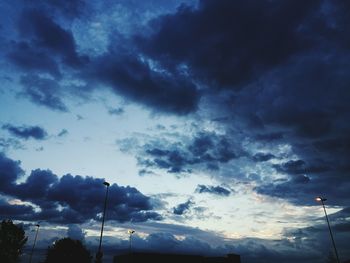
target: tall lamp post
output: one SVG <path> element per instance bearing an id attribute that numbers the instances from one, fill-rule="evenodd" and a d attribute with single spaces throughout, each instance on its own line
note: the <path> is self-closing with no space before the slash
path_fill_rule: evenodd
<path id="1" fill-rule="evenodd" d="M 101 250 L 102 240 L 104 226 L 105 216 L 107 204 L 108 192 L 110 184 L 107 182 L 102 183 L 106 186 L 106 193 L 104 203 L 103 215 L 102 220 L 102 224 L 100 237 L 99 244 L 98 252 L 96 254 L 96 263 L 101 263 L 102 261 L 103 254 Z"/>
<path id="2" fill-rule="evenodd" d="M 339 257 L 338 254 L 335 243 L 331 229 L 328 217 L 324 203 L 327 199 L 322 197 L 316 197 L 316 201 L 321 202 L 325 215 L 329 231 L 331 239 L 334 249 L 336 257 L 338 263 L 340 263 Z"/>
<path id="3" fill-rule="evenodd" d="M 33 262 L 32 261 L 32 257 L 36 243 L 39 229 L 40 225 L 38 224 L 36 224 L 36 228 L 37 227 L 34 241 L 31 251 L 29 261 L 29 263 Z"/>
<path id="4" fill-rule="evenodd" d="M 135 230 L 128 229 L 130 230 L 128 230 L 129 238 L 129 251 L 130 255 L 132 251 L 131 248 L 132 240 L 132 236 L 135 232 Z"/>

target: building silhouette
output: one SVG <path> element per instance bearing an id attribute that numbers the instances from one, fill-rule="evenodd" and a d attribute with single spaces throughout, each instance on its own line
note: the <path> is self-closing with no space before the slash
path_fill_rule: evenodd
<path id="1" fill-rule="evenodd" d="M 208 257 L 197 255 L 172 254 L 153 253 L 139 252 L 131 253 L 114 256 L 113 263 L 144 263 L 148 262 L 153 263 L 165 263 L 163 262 L 170 263 L 241 263 L 240 255 L 234 254 L 229 254 L 225 257 Z"/>

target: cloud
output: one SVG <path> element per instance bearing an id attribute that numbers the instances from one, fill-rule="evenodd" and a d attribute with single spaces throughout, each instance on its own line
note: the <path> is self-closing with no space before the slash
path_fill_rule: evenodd
<path id="1" fill-rule="evenodd" d="M 215 85 L 219 88 L 236 88 L 240 84 L 260 74 L 286 60 L 296 53 L 307 50 L 310 44 L 307 37 L 299 28 L 316 8 L 320 1 L 310 1 L 306 4 L 300 5 L 292 1 L 286 1 L 282 3 L 273 3 L 266 1 L 255 1 L 247 3 L 246 1 L 200 1 L 197 7 L 181 5 L 175 14 L 164 15 L 151 22 L 150 26 L 154 29 L 152 34 L 137 38 L 139 46 L 147 55 L 156 60 L 166 69 L 181 70 L 181 65 L 186 65 L 187 73 L 195 78 Z"/>
<path id="2" fill-rule="evenodd" d="M 31 45 L 35 45 L 39 48 L 48 52 L 52 52 L 60 57 L 65 64 L 74 67 L 81 66 L 86 58 L 80 57 L 76 50 L 76 44 L 71 32 L 63 28 L 50 17 L 42 11 L 35 9 L 23 11 L 20 17 L 19 26 L 19 31 L 22 37 L 25 37 L 31 40 Z"/>
<path id="3" fill-rule="evenodd" d="M 35 77 L 25 76 L 21 83 L 25 88 L 25 93 L 35 103 L 43 105 L 55 110 L 68 111 L 62 101 L 65 96 L 73 93 L 69 87 L 60 87 L 57 81 L 69 75 L 77 81 L 91 84 L 95 89 L 108 87 L 117 94 L 137 103 L 144 105 L 157 112 L 163 112 L 183 115 L 196 111 L 200 95 L 199 89 L 192 81 L 182 74 L 173 72 L 166 74 L 162 71 L 157 69 L 153 63 L 142 57 L 134 47 L 135 43 L 131 39 L 127 39 L 119 33 L 120 39 L 116 41 L 109 39 L 111 43 L 107 51 L 96 56 L 89 57 L 85 54 L 80 53 L 77 42 L 71 30 L 67 25 L 67 14 L 71 13 L 73 17 L 78 16 L 78 11 L 82 6 L 87 7 L 83 1 L 75 1 L 69 4 L 58 4 L 57 1 L 43 2 L 33 7 L 28 3 L 18 15 L 18 21 L 16 30 L 19 38 L 13 40 L 6 53 L 8 61 L 26 73 L 36 76 L 28 86 L 26 79 Z M 73 13 L 66 11 L 62 17 L 62 11 L 69 8 Z M 50 78 L 43 77 L 44 73 L 49 74 Z M 44 86 L 51 87 L 45 91 Z M 82 94 L 73 94 L 78 97 Z M 64 89 L 66 93 L 60 91 Z"/>
<path id="4" fill-rule="evenodd" d="M 11 29 L 17 32 L 17 37 L 11 39 L 11 35 L 6 46 L 5 57 L 10 63 L 19 69 L 18 73 L 23 72 L 25 75 L 21 77 L 21 83 L 24 88 L 22 95 L 26 96 L 33 102 L 37 104 L 46 106 L 54 110 L 63 111 L 68 111 L 62 100 L 65 95 L 63 89 L 68 92 L 70 88 L 63 88 L 57 83 L 72 69 L 77 69 L 83 67 L 88 61 L 88 56 L 78 54 L 76 42 L 71 31 L 62 27 L 62 13 L 58 14 L 57 10 L 62 10 L 69 7 L 71 12 L 74 8 L 80 6 L 81 1 L 73 1 L 68 4 L 58 4 L 57 1 L 40 1 L 34 6 L 29 3 L 22 3 L 22 7 L 12 14 L 11 19 L 11 23 L 15 26 Z M 68 15 L 68 10 L 64 15 Z M 61 24 L 57 22 L 59 19 Z"/>
<path id="5" fill-rule="evenodd" d="M 69 130 L 63 129 L 58 133 L 58 135 L 56 136 L 60 137 L 68 135 L 69 132 L 67 131 Z"/>
<path id="6" fill-rule="evenodd" d="M 257 162 L 265 162 L 270 160 L 276 158 L 273 154 L 267 153 L 263 153 L 259 152 L 257 153 L 253 156 L 253 160 Z"/>
<path id="7" fill-rule="evenodd" d="M 21 205 L 12 207 L 12 204 L 3 204 L 3 206 L 7 205 L 9 211 L 22 210 L 27 212 L 22 214 L 18 213 L 12 218 L 20 220 L 50 220 L 50 222 L 63 223 L 82 223 L 92 219 L 99 220 L 99 215 L 102 211 L 102 206 L 106 189 L 103 185 L 103 179 L 99 179 L 90 177 L 74 176 L 68 174 L 59 178 L 49 170 L 33 170 L 23 183 L 15 183 L 24 174 L 20 167 L 20 163 L 12 160 L 1 154 L 0 163 L 0 173 L 1 177 L 0 192 L 5 195 L 26 202 L 26 205 Z M 153 211 L 153 209 L 150 198 L 142 194 L 135 188 L 129 186 L 125 187 L 112 184 L 109 189 L 107 220 L 114 220 L 120 222 L 125 222 L 129 221 L 142 222 L 149 220 L 161 220 L 161 215 Z M 7 209 L 0 211 L 8 211 Z"/>
<path id="8" fill-rule="evenodd" d="M 296 144 L 293 150 L 306 159 L 292 159 L 286 158 L 288 161 L 270 165 L 276 172 L 285 176 L 285 180 L 278 180 L 267 182 L 263 182 L 254 188 L 257 193 L 285 199 L 297 205 L 315 205 L 314 197 L 321 195 L 327 196 L 331 201 L 329 203 L 347 206 L 349 205 L 346 198 L 347 194 L 345 188 L 350 184 L 345 174 L 350 168 L 345 164 L 348 157 L 342 152 L 332 151 L 331 148 L 325 148 L 318 150 L 316 155 L 314 151 L 320 146 L 318 141 L 316 148 L 314 140 L 310 142 L 304 142 L 303 146 Z M 345 147 L 343 150 L 347 151 Z"/>
<path id="9" fill-rule="evenodd" d="M 26 72 L 37 73 L 47 73 L 58 79 L 62 77 L 59 67 L 54 58 L 45 52 L 40 50 L 26 42 L 15 42 L 12 46 L 7 55 L 9 61 L 20 69 Z"/>
<path id="10" fill-rule="evenodd" d="M 184 203 L 182 203 L 173 208 L 173 213 L 177 215 L 183 215 L 186 211 L 190 209 L 190 208 L 194 203 L 193 201 L 189 200 Z"/>
<path id="11" fill-rule="evenodd" d="M 47 132 L 42 128 L 38 126 L 14 126 L 10 124 L 6 124 L 2 126 L 3 131 L 4 130 L 6 130 L 9 132 L 13 135 L 19 138 L 27 140 L 28 139 L 32 138 L 38 140 L 42 140 L 46 139 L 47 135 Z"/>
<path id="12" fill-rule="evenodd" d="M 203 166 L 207 169 L 212 170 L 219 170 L 220 164 L 224 164 L 240 157 L 243 153 L 241 149 L 227 136 L 209 132 L 200 132 L 192 136 L 189 136 L 181 142 L 169 143 L 165 140 L 162 144 L 152 142 L 148 143 L 143 146 L 143 150 L 138 157 L 139 165 L 149 168 L 158 168 L 167 170 L 168 173 L 180 174 L 181 173 L 191 173 L 192 170 Z"/>
<path id="13" fill-rule="evenodd" d="M 108 110 L 108 113 L 112 115 L 122 115 L 124 113 L 124 109 L 120 107 L 118 108 L 112 108 Z"/>
<path id="14" fill-rule="evenodd" d="M 43 5 L 54 10 L 58 10 L 59 11 L 61 15 L 71 17 L 78 17 L 82 14 L 86 7 L 86 2 L 82 0 L 74 0 L 66 2 L 65 0 L 64 2 L 57 0 L 53 0 L 49 1 L 40 1 Z"/>
<path id="15" fill-rule="evenodd" d="M 30 175 L 25 182 L 17 185 L 12 185 L 8 192 L 9 193 L 24 200 L 35 200 L 35 203 L 40 204 L 41 200 L 40 199 L 48 194 L 50 187 L 58 181 L 57 176 L 53 174 L 50 170 L 43 170 L 37 169 L 32 171 Z"/>
<path id="16" fill-rule="evenodd" d="M 21 143 L 19 140 L 12 138 L 4 139 L 6 138 L 0 138 L 0 151 L 5 151 L 10 148 L 17 149 L 25 149 L 25 148 Z"/>
<path id="17" fill-rule="evenodd" d="M 0 199 L 0 207 L 1 211 L 4 211 L 1 214 L 2 218 L 22 218 L 23 216 L 24 215 L 32 213 L 34 213 L 34 211 L 33 207 L 26 205 L 9 204 L 7 201 Z"/>
<path id="18" fill-rule="evenodd" d="M 52 79 L 40 77 L 36 75 L 26 75 L 21 77 L 21 83 L 24 88 L 22 94 L 30 99 L 34 103 L 38 105 L 44 106 L 50 109 L 63 112 L 67 112 L 68 110 L 67 106 L 64 103 L 61 98 L 62 96 L 62 89 L 56 81 Z"/>
<path id="19" fill-rule="evenodd" d="M 78 226 L 80 225 L 72 224 L 68 226 L 67 235 L 68 237 L 73 239 L 75 240 L 79 240 L 83 242 L 85 241 L 85 237 L 86 233 Z"/>
<path id="20" fill-rule="evenodd" d="M 142 59 L 137 55 L 123 50 L 125 52 L 117 51 L 111 48 L 107 53 L 95 59 L 90 65 L 90 69 L 86 73 L 86 77 L 99 83 L 103 83 L 111 87 L 116 93 L 133 101 L 145 105 L 154 110 L 182 115 L 187 114 L 196 110 L 199 97 L 199 92 L 196 86 L 188 79 L 178 74 L 165 74 L 156 70 L 146 61 Z"/>
<path id="21" fill-rule="evenodd" d="M 324 172 L 329 171 L 330 168 L 323 164 L 319 164 L 318 166 L 308 166 L 305 161 L 298 159 L 300 160 L 291 160 L 285 163 L 274 165 L 273 166 L 277 171 L 289 174 L 301 174 L 316 173 L 320 173 Z"/>
<path id="22" fill-rule="evenodd" d="M 342 222 L 350 216 L 350 207 L 346 207 L 341 210 L 329 216 L 331 218 L 332 222 L 334 220 L 338 220 L 336 221 Z"/>
<path id="23" fill-rule="evenodd" d="M 0 189 L 8 189 L 14 181 L 20 178 L 24 173 L 20 166 L 20 162 L 18 161 L 14 161 L 5 156 L 5 154 L 1 152 L 0 155 L 0 166 L 1 176 L 0 185 Z"/>
<path id="24" fill-rule="evenodd" d="M 198 185 L 196 189 L 196 192 L 201 193 L 207 193 L 222 196 L 229 196 L 231 193 L 231 191 L 223 187 L 219 186 L 214 186 Z"/>
<path id="25" fill-rule="evenodd" d="M 283 139 L 284 135 L 284 133 L 282 132 L 268 132 L 270 133 L 260 134 L 256 135 L 255 138 L 256 140 L 263 141 L 272 142 L 274 141 Z"/>
<path id="26" fill-rule="evenodd" d="M 289 145 L 294 153 L 294 157 L 272 151 L 265 155 L 261 154 L 259 149 L 252 153 L 252 159 L 268 168 L 272 167 L 279 173 L 286 175 L 286 182 L 272 182 L 269 189 L 267 182 L 255 189 L 262 194 L 273 194 L 289 200 L 293 196 L 294 202 L 310 204 L 307 197 L 310 193 L 323 192 L 335 194 L 334 198 L 339 201 L 341 196 L 346 197 L 345 191 L 327 190 L 333 181 L 348 185 L 345 174 L 349 171 L 348 161 L 348 102 L 349 94 L 347 86 L 350 82 L 347 72 L 349 54 L 345 48 L 348 39 L 341 36 L 340 31 L 348 32 L 343 4 L 339 2 L 331 2 L 329 11 L 325 11 L 320 1 L 310 1 L 304 6 L 289 0 L 279 4 L 266 1 L 258 1 L 251 3 L 243 1 L 201 1 L 195 8 L 184 4 L 174 13 L 161 16 L 150 22 L 148 32 L 135 34 L 134 39 L 143 63 L 147 63 L 164 74 L 174 75 L 179 74 L 186 78 L 194 80 L 201 90 L 200 97 L 203 108 L 207 108 L 209 113 L 204 117 L 231 116 L 230 121 L 221 122 L 228 134 L 238 130 L 246 140 L 268 148 L 273 145 Z M 213 170 L 223 166 L 224 162 L 217 161 L 210 151 L 217 145 L 202 137 L 198 145 L 182 142 L 176 145 L 150 145 L 144 150 L 149 158 L 139 157 L 139 164 L 148 168 L 160 168 L 172 173 L 190 172 L 201 164 L 207 164 L 206 169 Z M 283 162 L 273 165 L 269 161 L 276 161 L 274 156 Z M 293 186 L 302 185 L 297 192 L 292 193 Z M 293 168 L 292 161 L 302 160 L 306 164 L 296 163 Z M 235 158 L 229 155 L 228 161 L 236 162 Z M 326 148 L 327 143 L 335 148 Z M 334 27 L 330 25 L 330 21 L 334 21 Z M 232 138 L 228 138 L 228 143 L 232 143 Z M 200 153 L 196 159 L 194 153 Z"/>
<path id="27" fill-rule="evenodd" d="M 320 195 L 329 197 L 329 205 L 335 205 L 346 206 L 350 204 L 346 198 L 347 194 L 346 188 L 350 186 L 350 182 L 347 181 L 340 177 L 341 182 L 334 182 L 334 176 L 332 175 L 313 176 L 299 175 L 294 175 L 294 176 L 282 181 L 278 180 L 270 183 L 263 183 L 253 189 L 259 194 L 285 199 L 296 205 L 318 205 L 315 201 L 315 197 Z M 329 187 L 330 183 L 335 183 L 338 187 Z"/>

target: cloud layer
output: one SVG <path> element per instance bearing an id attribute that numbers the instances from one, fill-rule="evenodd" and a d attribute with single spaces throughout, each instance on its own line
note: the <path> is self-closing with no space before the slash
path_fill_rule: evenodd
<path id="1" fill-rule="evenodd" d="M 43 220 L 52 223 L 82 223 L 91 220 L 99 220 L 102 212 L 104 198 L 106 190 L 103 184 L 104 180 L 90 177 L 74 176 L 68 174 L 59 178 L 49 170 L 33 170 L 23 183 L 16 183 L 24 173 L 20 166 L 20 163 L 12 160 L 1 154 L 0 157 L 0 173 L 1 177 L 0 190 L 4 198 L 1 199 L 1 216 L 7 218 L 29 221 L 36 221 Z M 161 216 L 152 210 L 152 205 L 149 198 L 141 193 L 135 188 L 129 186 L 125 187 L 112 184 L 109 189 L 107 220 L 114 220 L 120 222 L 134 221 L 135 222 L 141 222 L 149 220 L 161 220 Z"/>

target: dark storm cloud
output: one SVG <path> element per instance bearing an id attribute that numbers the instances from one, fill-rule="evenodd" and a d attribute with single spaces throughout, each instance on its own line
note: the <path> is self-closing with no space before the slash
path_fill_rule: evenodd
<path id="1" fill-rule="evenodd" d="M 42 128 L 38 126 L 14 126 L 10 124 L 6 124 L 2 126 L 2 130 L 6 130 L 9 132 L 14 136 L 26 140 L 32 138 L 38 140 L 42 140 L 46 139 L 47 135 L 47 132 Z"/>
<path id="2" fill-rule="evenodd" d="M 263 134 L 259 134 L 255 136 L 256 139 L 260 141 L 274 142 L 272 141 L 274 141 L 283 139 L 284 135 L 283 137 L 283 132 L 271 132 L 269 133 Z"/>
<path id="3" fill-rule="evenodd" d="M 309 176 L 305 175 L 295 175 L 289 176 L 289 178 L 283 181 L 277 181 L 270 183 L 264 183 L 256 187 L 255 189 L 257 193 L 285 199 L 297 205 L 318 205 L 314 198 L 317 196 L 325 196 L 329 198 L 328 203 L 331 205 L 338 205 L 345 206 L 349 205 L 347 189 L 350 187 L 350 182 L 345 178 L 331 174 L 327 174 Z"/>
<path id="4" fill-rule="evenodd" d="M 286 143 L 293 147 L 293 151 L 300 159 L 286 161 L 273 166 L 278 172 L 290 175 L 287 183 L 274 183 L 261 192 L 288 199 L 301 204 L 303 199 L 308 204 L 306 200 L 310 194 L 328 194 L 333 201 L 344 203 L 348 198 L 348 194 L 343 190 L 343 186 L 349 185 L 349 180 L 347 174 L 349 170 L 349 149 L 348 145 L 350 127 L 348 121 L 350 109 L 347 101 L 350 97 L 348 89 L 350 79 L 345 72 L 350 69 L 340 55 L 329 56 L 328 60 L 316 58 L 301 59 L 304 64 L 299 63 L 281 70 L 281 74 L 277 73 L 280 77 L 274 76 L 281 81 L 273 90 L 274 98 L 268 96 L 268 87 L 260 99 L 265 101 L 256 107 L 265 125 L 271 127 L 284 130 L 284 137 L 278 141 Z M 297 175 L 304 175 L 311 179 L 310 183 L 297 188 L 294 184 L 299 180 L 292 179 Z M 344 54 L 343 57 L 349 57 L 349 54 Z"/>
<path id="5" fill-rule="evenodd" d="M 218 170 L 220 164 L 229 162 L 234 159 L 239 158 L 242 154 L 242 150 L 235 145 L 225 136 L 207 132 L 200 132 L 186 142 L 179 142 L 171 144 L 164 144 L 162 148 L 148 144 L 144 145 L 144 149 L 143 156 L 139 156 L 139 164 L 150 168 L 154 167 L 167 170 L 167 172 L 172 173 L 191 172 L 191 169 L 196 166 L 204 166 L 208 169 L 213 170 Z"/>
<path id="6" fill-rule="evenodd" d="M 145 105 L 156 110 L 183 115 L 196 110 L 199 97 L 199 92 L 194 84 L 189 80 L 179 74 L 173 74 L 164 72 L 160 72 L 153 68 L 148 61 L 141 58 L 137 55 L 124 50 L 115 50 L 111 48 L 109 52 L 95 60 L 90 66 L 90 71 L 86 73 L 88 78 L 92 77 L 95 81 L 102 82 L 110 86 L 118 94 Z"/>
<path id="7" fill-rule="evenodd" d="M 0 166 L 1 176 L 0 185 L 0 189 L 6 191 L 11 188 L 13 181 L 14 181 L 20 178 L 24 173 L 20 166 L 20 162 L 18 161 L 14 161 L 10 158 L 6 157 L 4 153 L 0 152 Z"/>
<path id="8" fill-rule="evenodd" d="M 283 65 L 270 72 L 255 83 L 231 98 L 232 107 L 245 123 L 249 123 L 243 118 L 247 112 L 255 112 L 263 124 L 260 129 L 253 129 L 247 125 L 246 135 L 255 138 L 267 148 L 283 144 L 291 146 L 292 151 L 298 159 L 285 158 L 282 163 L 273 165 L 277 172 L 287 175 L 287 180 L 283 182 L 274 182 L 257 187 L 259 193 L 284 198 L 298 204 L 311 204 L 314 195 L 323 194 L 329 196 L 333 204 L 340 204 L 347 205 L 348 195 L 344 187 L 349 186 L 349 179 L 347 175 L 349 168 L 349 135 L 350 127 L 348 122 L 350 109 L 348 102 L 350 95 L 348 87 L 350 83 L 350 79 L 347 73 L 350 69 L 347 61 L 350 55 L 348 51 L 336 49 L 331 52 L 321 50 L 302 55 L 298 55 Z M 331 37 L 329 41 L 335 41 Z"/>
<path id="9" fill-rule="evenodd" d="M 147 159 L 143 160 L 142 161 L 143 156 L 139 158 L 139 164 L 143 166 L 150 167 L 156 167 L 158 168 L 167 170 L 167 172 L 172 173 L 190 172 L 185 166 L 190 163 L 191 165 L 192 161 L 188 160 L 186 154 L 180 150 L 175 149 L 173 150 L 163 150 L 156 148 L 152 148 L 154 149 L 148 150 L 147 149 L 146 153 L 155 158 L 152 161 Z M 164 153 L 161 156 L 160 153 Z"/>
<path id="10" fill-rule="evenodd" d="M 33 76 L 26 76 L 21 79 L 21 83 L 25 86 L 25 91 L 31 100 L 37 103 L 45 105 L 53 109 L 64 111 L 67 109 L 58 97 L 63 95 L 58 92 L 58 85 L 54 80 L 46 78 L 38 77 L 46 72 L 56 80 L 61 79 L 66 65 L 76 69 L 83 66 L 88 60 L 87 56 L 82 56 L 77 53 L 75 40 L 71 32 L 65 29 L 54 20 L 58 19 L 50 15 L 45 9 L 41 2 L 34 9 L 26 8 L 18 15 L 17 23 L 18 39 L 11 40 L 6 53 L 7 60 L 24 72 L 33 74 Z M 47 90 L 43 87 L 49 87 Z"/>
<path id="11" fill-rule="evenodd" d="M 88 57 L 77 53 L 77 45 L 70 29 L 63 28 L 61 25 L 64 18 L 52 10 L 67 7 L 72 7 L 80 1 L 75 1 L 68 4 L 58 4 L 58 1 L 38 1 L 33 7 L 28 3 L 23 3 L 23 9 L 13 16 L 14 28 L 17 32 L 18 37 L 14 39 L 9 39 L 5 49 L 5 58 L 13 65 L 17 67 L 19 73 L 24 73 L 19 80 L 24 90 L 19 94 L 26 97 L 34 103 L 55 110 L 64 112 L 69 111 L 63 101 L 65 95 L 74 93 L 71 86 L 61 87 L 58 81 L 68 74 L 72 73 L 72 69 L 79 70 L 88 62 Z"/>
<path id="12" fill-rule="evenodd" d="M 48 52 L 52 52 L 62 58 L 62 62 L 70 66 L 76 67 L 82 65 L 86 57 L 80 57 L 76 50 L 76 44 L 73 36 L 71 32 L 63 28 L 50 17 L 40 10 L 34 9 L 24 11 L 21 15 L 19 23 L 19 31 L 21 36 L 31 40 L 30 44 Z"/>
<path id="13" fill-rule="evenodd" d="M 194 203 L 193 201 L 189 200 L 184 203 L 182 203 L 173 208 L 173 213 L 177 215 L 182 215 L 187 212 Z"/>
<path id="14" fill-rule="evenodd" d="M 301 160 L 290 160 L 288 162 L 272 166 L 278 171 L 283 173 L 292 174 L 306 174 L 313 173 L 311 174 L 326 172 L 330 170 L 330 167 L 329 167 L 323 163 L 318 163 L 317 165 L 313 166 L 307 165 L 305 161 Z"/>
<path id="15" fill-rule="evenodd" d="M 7 52 L 7 57 L 9 61 L 27 73 L 37 74 L 46 73 L 50 74 L 56 81 L 70 73 L 74 72 L 76 77 L 81 81 L 96 84 L 93 86 L 109 86 L 114 92 L 135 102 L 146 106 L 156 111 L 184 115 L 196 110 L 200 95 L 198 87 L 185 75 L 179 72 L 166 72 L 156 66 L 157 62 L 153 62 L 144 57 L 135 47 L 135 43 L 119 34 L 120 39 L 116 40 L 117 36 L 110 39 L 110 47 L 105 53 L 90 59 L 87 55 L 78 53 L 77 44 L 72 33 L 69 28 L 64 28 L 64 16 L 56 11 L 68 8 L 76 13 L 83 5 L 83 1 L 75 1 L 69 4 L 59 4 L 55 1 L 49 3 L 41 2 L 36 6 L 31 8 L 27 6 L 19 15 L 18 31 L 19 37 L 13 41 Z M 27 85 L 22 81 L 30 100 L 57 110 L 67 110 L 61 100 L 66 95 L 58 92 L 59 88 L 57 83 L 48 79 L 37 79 L 35 85 Z M 46 91 L 42 87 L 45 83 L 51 88 Z M 77 92 L 75 96 L 82 95 Z M 67 93 L 73 93 L 69 89 Z"/>
<path id="16" fill-rule="evenodd" d="M 40 77 L 36 75 L 26 75 L 21 77 L 21 83 L 24 88 L 22 94 L 30 99 L 34 103 L 39 105 L 44 106 L 50 109 L 59 111 L 64 112 L 68 111 L 67 107 L 63 102 L 61 98 L 61 88 L 55 80 L 47 78 Z"/>
<path id="17" fill-rule="evenodd" d="M 292 108 L 288 107 L 281 110 L 283 111 L 275 112 L 268 112 L 269 116 L 266 116 L 266 120 L 277 124 L 293 128 L 296 134 L 301 137 L 306 137 L 311 138 L 320 137 L 327 134 L 331 131 L 332 121 L 332 116 L 323 110 L 315 109 L 311 109 L 303 110 L 296 108 Z"/>
<path id="18" fill-rule="evenodd" d="M 72 0 L 68 1 L 52 0 L 48 1 L 42 0 L 40 1 L 42 5 L 49 9 L 58 10 L 63 16 L 74 17 L 80 16 L 84 10 L 86 6 L 86 2 L 82 0 Z"/>
<path id="19" fill-rule="evenodd" d="M 286 60 L 296 53 L 307 49 L 309 45 L 307 38 L 301 34 L 301 27 L 320 1 L 311 1 L 301 4 L 291 1 L 276 2 L 266 1 L 226 1 L 200 1 L 198 8 L 182 5 L 175 14 L 165 15 L 153 21 L 151 25 L 154 31 L 150 36 L 138 37 L 138 44 L 145 53 L 159 61 L 165 67 L 174 70 L 181 70 L 182 63 L 188 67 L 187 72 L 197 79 L 204 80 L 216 84 L 221 88 L 225 87 L 231 88 L 245 81 Z"/>
<path id="20" fill-rule="evenodd" d="M 350 55 L 344 44 L 346 40 L 339 35 L 340 29 L 347 32 L 348 28 L 344 18 L 347 11 L 343 10 L 341 2 L 331 2 L 328 10 L 320 1 L 311 1 L 304 5 L 291 1 L 280 3 L 265 1 L 248 2 L 244 1 L 201 1 L 198 7 L 181 6 L 176 13 L 162 16 L 151 22 L 152 34 L 135 37 L 140 50 L 166 71 L 173 72 L 184 72 L 190 77 L 197 80 L 210 90 L 209 95 L 217 94 L 216 88 L 225 89 L 228 94 L 220 107 L 209 103 L 208 107 L 224 116 L 230 116 L 233 112 L 237 117 L 231 122 L 221 122 L 229 130 L 234 126 L 244 127 L 244 135 L 267 145 L 288 144 L 301 160 L 291 160 L 273 152 L 264 155 L 258 152 L 252 155 L 252 161 L 265 162 L 275 158 L 283 159 L 282 163 L 271 166 L 277 171 L 287 175 L 287 179 L 283 182 L 266 183 L 256 188 L 259 193 L 285 198 L 299 204 L 311 204 L 314 195 L 320 192 L 333 195 L 334 200 L 344 203 L 345 199 L 348 195 L 342 186 L 337 190 L 329 185 L 348 185 L 349 181 L 345 175 L 349 168 L 348 147 L 336 141 L 348 142 L 350 127 L 347 121 L 350 110 L 348 104 L 350 97 L 348 86 L 350 82 L 348 60 Z M 208 169 L 218 169 L 220 162 L 213 161 L 218 155 L 211 155 L 209 150 L 216 147 L 207 137 L 190 143 L 165 147 L 147 147 L 146 152 L 149 157 L 139 162 L 147 167 L 157 167 L 172 172 L 190 172 L 195 164 L 208 162 Z M 334 146 L 332 150 L 326 147 L 327 143 Z M 227 160 L 233 160 L 229 154 Z M 337 154 L 333 149 L 339 149 Z"/>
<path id="21" fill-rule="evenodd" d="M 12 219 L 13 218 L 22 218 L 23 215 L 34 213 L 34 211 L 33 207 L 26 205 L 22 205 L 10 204 L 7 202 L 1 199 L 0 200 L 0 205 L 1 217 L 4 218 Z"/>
<path id="22" fill-rule="evenodd" d="M 211 97 L 220 88 L 229 94 L 223 102 L 221 108 L 214 104 L 212 110 L 216 110 L 223 116 L 229 116 L 233 112 L 237 118 L 230 123 L 222 123 L 229 129 L 238 125 L 245 128 L 244 135 L 272 145 L 287 143 L 301 160 L 291 160 L 287 158 L 280 164 L 273 166 L 279 173 L 287 174 L 286 182 L 274 182 L 256 187 L 259 193 L 285 198 L 299 204 L 310 204 L 311 195 L 322 192 L 331 195 L 338 202 L 344 203 L 348 195 L 343 186 L 350 184 L 346 174 L 349 170 L 348 137 L 350 127 L 348 122 L 350 109 L 348 103 L 350 96 L 348 87 L 350 83 L 348 60 L 350 56 L 347 48 L 348 38 L 339 33 L 349 31 L 347 15 L 348 11 L 340 0 L 325 5 L 320 1 L 311 1 L 301 5 L 293 1 L 276 2 L 266 1 L 201 1 L 197 7 L 181 6 L 176 13 L 162 16 L 151 22 L 152 33 L 148 35 L 136 36 L 138 46 L 144 55 L 158 62 L 158 66 L 169 72 L 183 72 L 207 87 Z M 147 153 L 154 157 L 146 160 L 147 167 L 156 166 L 164 169 L 180 171 L 198 161 L 186 152 L 188 150 L 196 155 L 197 151 L 181 147 L 148 148 Z M 269 155 L 253 154 L 252 159 L 259 162 L 271 160 L 275 155 L 272 151 Z M 212 146 L 210 141 L 203 140 L 197 152 L 204 152 Z M 201 160 L 211 160 L 213 155 L 200 155 Z M 324 146 L 328 144 L 334 145 L 333 150 Z M 218 163 L 212 163 L 210 167 L 218 167 Z"/>
<path id="23" fill-rule="evenodd" d="M 196 189 L 196 192 L 201 193 L 208 193 L 221 196 L 229 196 L 231 193 L 231 191 L 223 187 L 219 186 L 214 186 L 198 185 Z"/>
<path id="24" fill-rule="evenodd" d="M 50 222 L 63 223 L 82 223 L 91 219 L 98 219 L 98 214 L 101 213 L 105 192 L 105 188 L 103 185 L 103 179 L 98 179 L 90 177 L 74 176 L 68 174 L 59 178 L 49 170 L 33 170 L 29 176 L 23 183 L 16 183 L 17 179 L 23 174 L 18 162 L 13 161 L 2 154 L 0 157 L 0 174 L 1 178 L 0 191 L 2 194 L 28 202 L 41 209 L 35 211 L 31 205 L 18 205 L 11 208 L 12 204 L 1 204 L 9 208 L 1 211 L 9 211 L 13 214 L 12 218 L 22 220 L 50 220 Z M 121 222 L 132 221 L 143 222 L 151 219 L 156 220 L 160 220 L 161 216 L 152 210 L 150 198 L 142 194 L 135 188 L 129 186 L 123 187 L 116 184 L 112 184 L 109 189 L 108 208 L 107 220 L 115 220 Z M 22 214 L 15 212 L 22 211 Z"/>
<path id="25" fill-rule="evenodd" d="M 295 53 L 305 49 L 305 40 L 299 29 L 315 5 L 314 0 L 300 6 L 292 1 L 280 3 L 272 3 L 265 1 L 250 3 L 243 1 L 201 1 L 197 9 L 182 5 L 175 14 L 161 16 L 150 23 L 147 32 L 152 31 L 150 35 L 141 36 L 136 33 L 133 38 L 128 39 L 118 33 L 110 39 L 110 46 L 106 53 L 93 59 L 89 65 L 89 71 L 82 67 L 88 61 L 86 57 L 78 55 L 76 42 L 70 30 L 59 24 L 60 19 L 46 11 L 44 7 L 50 6 L 62 10 L 70 9 L 76 14 L 84 6 L 83 1 L 75 1 L 69 4 L 58 4 L 58 0 L 39 5 L 36 9 L 27 9 L 20 14 L 19 31 L 22 40 L 10 54 L 13 62 L 23 67 L 45 71 L 57 77 L 59 73 L 57 63 L 68 65 L 80 69 L 82 80 L 92 80 L 109 85 L 117 93 L 128 98 L 158 111 L 179 114 L 186 114 L 196 111 L 201 94 L 192 78 L 197 79 L 207 87 L 212 88 L 217 84 L 221 87 L 232 87 L 286 60 Z M 43 53 L 44 62 L 35 61 L 39 52 Z M 20 52 L 24 47 L 26 51 Z"/>
<path id="26" fill-rule="evenodd" d="M 40 50 L 26 42 L 19 42 L 17 43 L 13 43 L 7 57 L 9 61 L 18 67 L 22 70 L 26 72 L 39 73 L 47 73 L 58 79 L 62 76 L 58 65 L 53 57 L 49 54 L 44 51 Z"/>
<path id="27" fill-rule="evenodd" d="M 193 156 L 197 156 L 202 159 L 207 161 L 216 160 L 220 162 L 225 163 L 237 157 L 236 153 L 234 151 L 231 147 L 232 147 L 231 143 L 226 136 L 219 136 L 215 134 L 205 133 L 199 133 L 193 140 L 191 145 L 188 147 Z"/>

